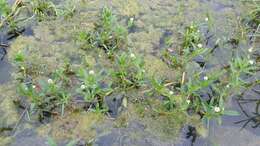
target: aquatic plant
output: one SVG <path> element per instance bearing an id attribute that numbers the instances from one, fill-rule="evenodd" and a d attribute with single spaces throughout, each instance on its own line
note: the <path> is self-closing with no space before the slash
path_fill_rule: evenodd
<path id="1" fill-rule="evenodd" d="M 200 55 L 203 56 L 207 56 L 211 52 L 209 48 L 204 47 L 203 42 L 202 36 L 200 33 L 198 25 L 192 22 L 191 26 L 188 26 L 183 36 L 183 42 L 179 50 L 168 49 L 163 52 L 163 56 L 166 61 L 173 67 L 177 68 L 177 72 L 178 71 L 182 73 L 182 78 L 178 85 L 173 80 L 173 85 L 169 87 L 154 81 L 152 81 L 152 86 L 161 96 L 166 97 L 166 107 L 169 107 L 169 104 L 175 106 L 172 110 L 181 109 L 186 110 L 200 115 L 202 119 L 208 122 L 213 119 L 217 119 L 221 124 L 221 119 L 222 115 L 230 115 L 232 116 L 239 115 L 237 111 L 228 110 L 224 108 L 224 101 L 228 100 L 232 96 L 235 94 L 238 95 L 244 91 L 241 89 L 246 89 L 252 86 L 252 83 L 246 82 L 246 78 L 254 75 L 255 69 L 255 61 L 246 57 L 234 56 L 234 59 L 228 65 L 221 68 L 217 67 L 212 71 L 206 73 L 202 70 L 193 71 L 192 76 L 187 77 L 187 73 L 189 68 L 188 64 L 193 61 L 194 58 Z M 206 98 L 202 93 L 206 90 L 211 90 L 212 93 L 208 93 Z M 179 98 L 175 98 L 180 96 L 179 104 L 176 104 Z M 240 91 L 235 93 L 234 91 Z M 185 108 L 179 108 L 183 106 Z M 171 96 L 170 93 L 173 95 L 175 96 Z"/>
<path id="2" fill-rule="evenodd" d="M 9 6 L 9 5 L 5 0 L 1 0 L 0 3 L 0 28 L 4 27 L 6 25 L 10 26 L 10 30 L 8 31 L 13 32 L 17 32 L 18 28 L 17 23 L 19 22 L 15 20 L 15 18 L 19 13 L 22 8 L 23 4 L 22 1 L 17 0 L 13 5 L 14 6 Z"/>
<path id="3" fill-rule="evenodd" d="M 0 12 L 1 16 L 0 21 L 0 28 L 7 26 L 9 35 L 10 34 L 14 34 L 17 36 L 21 34 L 24 29 L 23 28 L 32 18 L 36 18 L 38 22 L 48 19 L 52 19 L 58 17 L 56 16 L 67 18 L 71 17 L 74 14 L 75 10 L 75 6 L 71 7 L 71 5 L 66 5 L 61 7 L 57 7 L 51 0 L 43 0 L 45 1 L 39 0 L 16 0 L 12 6 L 9 6 L 5 0 L 1 0 L 0 3 Z"/>
<path id="4" fill-rule="evenodd" d="M 58 146 L 58 145 L 53 138 L 49 137 L 48 138 L 48 145 L 51 146 Z M 68 142 L 65 146 L 73 146 L 78 142 L 76 140 L 72 140 Z"/>
<path id="5" fill-rule="evenodd" d="M 39 116 L 40 121 L 44 119 L 46 116 L 55 115 L 57 114 L 57 108 L 60 108 L 60 112 L 63 117 L 65 108 L 69 103 L 71 96 L 65 89 L 56 82 L 55 82 L 51 79 L 46 80 L 40 80 L 36 83 L 32 84 L 20 83 L 17 90 L 20 96 L 28 97 L 26 98 L 31 102 L 30 107 L 30 112 Z"/>
<path id="6" fill-rule="evenodd" d="M 80 32 L 77 34 L 76 41 L 81 42 L 81 47 L 82 49 L 97 48 L 101 48 L 110 56 L 108 57 L 113 57 L 115 51 L 121 49 L 123 49 L 125 45 L 126 47 L 127 41 L 127 29 L 124 27 L 118 24 L 116 17 L 112 14 L 112 12 L 109 8 L 105 7 L 104 7 L 101 13 L 100 19 L 95 25 L 94 31 L 88 32 Z"/>
<path id="7" fill-rule="evenodd" d="M 229 64 L 230 64 L 230 75 L 229 86 L 234 88 L 236 89 L 240 89 L 247 86 L 248 83 L 245 81 L 245 77 L 243 80 L 243 77 L 250 76 L 254 75 L 254 74 L 256 70 L 255 61 L 244 57 L 236 57 L 238 58 L 234 58 Z"/>
<path id="8" fill-rule="evenodd" d="M 32 10 L 34 16 L 35 15 L 37 17 L 38 21 L 41 21 L 49 17 L 55 16 L 53 17 L 57 16 L 57 12 L 56 7 L 51 1 L 47 0 L 42 1 L 40 0 L 32 0 L 27 2 L 29 3 L 28 8 L 29 6 Z"/>
<path id="9" fill-rule="evenodd" d="M 182 48 L 184 49 L 184 53 L 186 52 L 190 52 L 192 48 L 197 48 L 197 45 L 200 44 L 201 44 L 202 38 L 201 39 L 201 34 L 199 30 L 199 26 L 195 23 L 192 23 L 191 25 L 186 28 L 186 30 L 183 35 L 183 39 Z"/>
<path id="10" fill-rule="evenodd" d="M 78 76 L 81 83 L 80 87 L 77 90 L 79 94 L 84 96 L 85 103 L 86 102 L 90 104 L 90 109 L 96 111 L 101 110 L 105 108 L 104 101 L 105 96 L 109 95 L 113 90 L 111 89 L 109 84 L 105 85 L 102 74 L 102 71 L 101 71 L 97 73 L 96 74 L 94 70 L 90 70 L 88 71 L 82 68 L 78 71 Z M 102 87 L 104 86 L 108 86 L 106 87 Z"/>
<path id="11" fill-rule="evenodd" d="M 116 56 L 115 65 L 115 69 L 111 71 L 112 76 L 114 77 L 116 86 L 119 86 L 124 88 L 125 89 L 135 87 L 140 87 L 144 82 L 145 74 L 144 63 L 143 59 L 139 56 L 138 56 L 133 53 L 129 52 L 129 53 L 124 52 L 119 55 Z"/>
<path id="12" fill-rule="evenodd" d="M 6 0 L 0 0 L 0 11 L 1 19 L 0 19 L 1 21 L 2 17 L 7 17 L 11 11 L 11 8 L 8 4 Z"/>
<path id="13" fill-rule="evenodd" d="M 203 45 L 202 40 L 203 42 L 201 34 L 199 30 L 199 26 L 197 24 L 193 23 L 191 25 L 187 27 L 183 35 L 183 40 L 182 44 L 180 48 L 175 50 L 169 49 L 172 51 L 170 51 L 167 49 L 163 51 L 163 55 L 164 59 L 170 66 L 179 68 L 180 69 L 185 69 L 187 64 L 193 60 L 196 57 L 200 55 L 206 55 L 209 53 L 209 49 Z M 171 44 L 171 39 L 167 39 L 167 44 Z"/>
<path id="14" fill-rule="evenodd" d="M 177 102 L 175 97 L 177 96 L 173 94 L 177 94 L 173 92 L 175 91 L 173 91 L 171 90 L 166 87 L 163 83 L 164 82 L 157 80 L 159 79 L 152 78 L 151 81 L 151 85 L 153 89 L 151 93 L 154 94 L 158 94 L 156 95 L 162 96 L 164 97 L 164 101 L 163 103 L 165 107 L 168 110 L 166 111 L 171 111 L 175 109 L 176 109 L 176 102 Z"/>
<path id="15" fill-rule="evenodd" d="M 56 6 L 57 15 L 60 17 L 64 17 L 66 19 L 73 17 L 76 11 L 76 7 L 74 3 L 71 1 L 66 1 L 65 4 L 64 4 L 61 6 Z"/>
<path id="16" fill-rule="evenodd" d="M 252 7 L 250 12 L 246 14 L 247 15 L 243 17 L 242 22 L 248 27 L 246 28 L 250 30 L 250 28 L 257 29 L 258 26 L 259 28 L 260 22 L 260 7 L 259 3 L 258 3 L 255 1 L 251 1 L 252 5 Z"/>
<path id="17" fill-rule="evenodd" d="M 97 46 L 103 48 L 107 54 L 108 53 L 109 55 L 113 55 L 114 51 L 122 48 L 126 44 L 127 32 L 126 28 L 118 24 L 116 17 L 113 15 L 111 9 L 104 7 L 101 14 L 101 18 L 100 22 L 96 24 L 96 29 L 95 27 L 96 32 L 96 36 L 95 37 L 97 40 Z"/>

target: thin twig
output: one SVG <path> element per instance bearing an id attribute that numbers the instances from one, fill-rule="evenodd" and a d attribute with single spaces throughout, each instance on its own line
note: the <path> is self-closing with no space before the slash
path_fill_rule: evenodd
<path id="1" fill-rule="evenodd" d="M 185 81 L 186 72 L 183 72 L 182 76 L 181 85 L 183 85 Z"/>
<path id="2" fill-rule="evenodd" d="M 5 47 L 5 48 L 10 46 L 6 44 L 0 44 L 0 47 Z"/>
<path id="3" fill-rule="evenodd" d="M 26 107 L 19 118 L 19 119 L 15 126 L 13 130 L 13 135 L 15 135 L 16 131 L 17 128 L 22 119 L 27 111 L 27 107 Z"/>

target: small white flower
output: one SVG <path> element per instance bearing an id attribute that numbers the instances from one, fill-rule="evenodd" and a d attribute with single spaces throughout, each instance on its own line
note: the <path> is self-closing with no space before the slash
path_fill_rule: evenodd
<path id="1" fill-rule="evenodd" d="M 201 44 L 196 45 L 199 47 L 197 48 L 202 48 L 204 46 Z"/>
<path id="2" fill-rule="evenodd" d="M 205 76 L 204 75 L 203 80 L 207 81 L 209 79 L 207 78 L 209 77 Z"/>
<path id="3" fill-rule="evenodd" d="M 86 87 L 85 85 L 81 85 L 81 87 L 79 87 L 83 90 L 87 88 Z"/>
<path id="4" fill-rule="evenodd" d="M 131 16 L 130 21 L 133 22 L 134 20 L 133 16 L 132 18 Z"/>
<path id="5" fill-rule="evenodd" d="M 130 56 L 131 58 L 135 58 L 136 57 L 135 54 L 131 53 Z"/>
<path id="6" fill-rule="evenodd" d="M 25 70 L 25 67 L 21 66 L 21 70 Z"/>
<path id="7" fill-rule="evenodd" d="M 37 87 L 34 85 L 31 87 L 34 89 Z"/>
<path id="8" fill-rule="evenodd" d="M 186 101 L 187 104 L 190 104 L 191 101 L 188 99 Z"/>
<path id="9" fill-rule="evenodd" d="M 230 87 L 229 83 L 228 85 L 226 85 L 227 88 L 231 88 Z"/>
<path id="10" fill-rule="evenodd" d="M 253 65 L 254 63 L 254 61 L 253 60 L 249 60 L 249 64 Z"/>
<path id="11" fill-rule="evenodd" d="M 172 95 L 175 93 L 173 91 L 169 91 L 169 94 Z"/>
<path id="12" fill-rule="evenodd" d="M 248 52 L 251 52 L 249 53 L 253 52 L 253 47 L 252 47 L 248 49 Z"/>
<path id="13" fill-rule="evenodd" d="M 94 75 L 96 73 L 92 70 L 90 70 L 89 73 L 90 75 Z"/>
<path id="14" fill-rule="evenodd" d="M 52 79 L 48 79 L 47 83 L 48 81 L 48 84 L 53 84 L 54 83 Z"/>
<path id="15" fill-rule="evenodd" d="M 143 69 L 142 72 L 143 73 L 147 72 Z"/>
<path id="16" fill-rule="evenodd" d="M 197 30 L 198 33 L 200 33 L 200 30 Z"/>
<path id="17" fill-rule="evenodd" d="M 221 111 L 220 107 L 216 107 L 218 106 L 214 107 L 214 111 L 217 113 Z"/>
<path id="18" fill-rule="evenodd" d="M 207 16 L 205 19 L 206 22 L 210 20 L 209 19 Z"/>

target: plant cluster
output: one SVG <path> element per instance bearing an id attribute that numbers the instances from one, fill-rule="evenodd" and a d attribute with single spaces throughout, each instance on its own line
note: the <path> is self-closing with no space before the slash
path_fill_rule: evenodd
<path id="1" fill-rule="evenodd" d="M 83 96 L 85 101 L 92 105 L 89 106 L 96 109 L 96 110 L 101 109 L 102 112 L 106 111 L 104 103 L 104 97 L 108 95 L 113 91 L 110 87 L 110 85 L 105 85 L 105 83 L 102 75 L 102 71 L 96 74 L 94 70 L 90 70 L 88 71 L 82 68 L 78 71 L 78 76 L 81 83 L 80 87 L 77 89 L 79 94 Z"/>
<path id="2" fill-rule="evenodd" d="M 34 14 L 38 20 L 38 21 L 42 21 L 47 18 L 53 16 L 57 16 L 57 11 L 56 7 L 51 1 L 47 0 L 42 1 L 38 0 L 31 0 L 27 2 L 24 3 L 27 4 L 28 9 L 29 8 L 31 8 L 33 16 Z"/>
<path id="3" fill-rule="evenodd" d="M 106 112 L 106 106 L 104 102 L 104 98 L 113 92 L 115 89 L 120 88 L 124 90 L 134 87 L 139 87 L 143 84 L 145 71 L 144 70 L 144 62 L 142 58 L 130 52 L 121 51 L 119 55 L 116 55 L 114 60 L 109 60 L 113 64 L 113 68 L 107 75 L 103 70 L 96 72 L 97 69 L 93 68 L 92 70 L 82 65 L 78 68 L 76 70 L 72 69 L 70 63 L 65 60 L 65 65 L 54 70 L 41 73 L 42 67 L 44 70 L 44 62 L 40 65 L 34 64 L 34 62 L 27 60 L 25 53 L 26 52 L 18 51 L 14 57 L 15 64 L 18 70 L 16 78 L 19 84 L 18 93 L 21 96 L 27 97 L 31 104 L 30 109 L 31 113 L 37 113 L 42 120 L 46 115 L 59 114 L 64 115 L 65 108 L 70 105 L 71 101 L 79 96 L 84 99 L 84 109 L 99 112 Z M 91 35 L 82 32 L 79 36 L 80 41 L 90 42 L 91 47 L 98 47 L 100 42 L 100 35 L 110 34 L 109 35 L 110 42 L 117 42 L 116 45 L 118 45 L 121 39 L 125 42 L 121 36 L 116 34 L 114 28 L 114 17 L 109 9 L 104 8 L 102 12 L 100 24 L 97 31 Z M 104 41 L 102 46 L 109 46 L 107 41 Z M 111 77 L 111 83 L 105 80 L 107 77 Z M 97 37 L 95 41 L 93 41 L 93 37 Z M 111 56 L 110 52 L 107 56 Z M 104 33 L 106 34 L 99 34 Z"/>
<path id="4" fill-rule="evenodd" d="M 112 75 L 115 79 L 115 83 L 116 81 L 117 85 L 122 86 L 124 89 L 134 87 L 139 87 L 144 84 L 145 75 L 144 62 L 142 58 L 138 56 L 137 56 L 133 53 L 127 53 L 123 52 L 122 54 L 116 56 L 115 69 L 112 71 Z"/>
<path id="5" fill-rule="evenodd" d="M 125 28 L 119 25 L 115 17 L 110 9 L 104 8 L 100 16 L 101 20 L 95 26 L 94 31 L 82 31 L 77 34 L 76 42 L 80 43 L 81 49 L 103 49 L 109 57 L 114 57 L 109 60 L 112 65 L 109 74 L 103 71 L 99 71 L 95 68 L 89 68 L 80 66 L 76 71 L 71 70 L 69 62 L 65 66 L 56 70 L 42 79 L 34 78 L 29 83 L 25 81 L 32 76 L 32 68 L 28 68 L 25 55 L 19 51 L 15 57 L 15 61 L 22 76 L 19 82 L 18 92 L 20 96 L 25 96 L 30 100 L 32 112 L 38 113 L 42 119 L 47 114 L 55 114 L 58 110 L 63 116 L 66 107 L 70 105 L 71 99 L 78 95 L 83 98 L 89 109 L 99 112 L 106 112 L 104 98 L 119 88 L 120 89 L 126 91 L 132 88 L 138 88 L 145 84 L 152 88 L 152 95 L 162 97 L 162 110 L 157 112 L 169 113 L 179 111 L 186 113 L 187 111 L 201 115 L 201 118 L 208 120 L 216 118 L 220 121 L 221 116 L 225 114 L 230 115 L 237 115 L 236 112 L 225 109 L 224 102 L 232 95 L 234 90 L 238 91 L 242 88 L 246 88 L 251 85 L 245 82 L 245 78 L 254 74 L 256 70 L 253 66 L 255 62 L 248 58 L 238 56 L 232 60 L 227 67 L 217 68 L 211 72 L 202 70 L 193 72 L 192 76 L 187 77 L 188 67 L 188 63 L 193 61 L 194 58 L 200 55 L 205 56 L 209 54 L 210 49 L 205 47 L 202 35 L 199 30 L 199 25 L 193 23 L 184 30 L 183 37 L 183 42 L 178 50 L 166 51 L 164 55 L 165 59 L 169 61 L 172 66 L 176 67 L 176 71 L 182 74 L 182 80 L 172 81 L 172 83 L 165 83 L 153 77 L 148 84 L 146 80 L 143 58 L 138 56 L 130 51 L 121 50 L 127 45 L 127 32 Z M 208 94 L 209 98 L 205 99 L 201 93 L 207 89 L 209 87 L 213 94 Z M 46 14 L 40 9 L 36 9 L 38 13 Z M 113 77 L 108 84 L 107 78 Z M 54 9 L 50 4 L 50 7 L 45 5 L 44 7 Z"/>
<path id="6" fill-rule="evenodd" d="M 197 24 L 193 23 L 189 26 L 188 26 L 183 34 L 183 41 L 181 46 L 179 49 L 173 50 L 170 51 L 166 50 L 163 52 L 163 56 L 170 66 L 176 67 L 179 68 L 185 68 L 187 64 L 187 63 L 191 62 L 194 58 L 200 55 L 206 54 L 209 51 L 208 48 L 204 47 L 202 43 L 202 38 L 201 34 L 199 30 L 199 26 Z"/>
<path id="7" fill-rule="evenodd" d="M 0 3 L 0 28 L 7 26 L 9 32 L 12 33 L 18 33 L 23 24 L 32 19 L 32 18 L 36 18 L 38 22 L 39 21 L 42 21 L 51 18 L 55 18 L 58 16 L 63 16 L 67 18 L 73 15 L 75 11 L 75 7 L 72 7 L 72 8 L 68 6 L 64 7 L 59 7 L 55 5 L 52 1 L 48 0 L 23 0 L 25 1 L 20 0 L 16 0 L 14 4 L 11 6 L 5 1 L 7 0 L 1 0 Z M 28 15 L 25 18 L 22 14 L 26 11 Z"/>
<path id="8" fill-rule="evenodd" d="M 110 9 L 105 7 L 102 11 L 101 16 L 101 20 L 97 23 L 95 25 L 94 31 L 88 32 L 79 32 L 77 35 L 76 40 L 81 43 L 81 48 L 84 49 L 89 49 L 102 48 L 111 58 L 114 54 L 114 51 L 122 48 L 126 45 L 127 37 L 127 29 L 124 27 L 118 24 L 116 18 L 112 13 Z"/>
<path id="9" fill-rule="evenodd" d="M 11 11 L 11 9 L 8 4 L 6 0 L 0 0 L 0 11 L 1 17 L 5 17 L 8 16 L 8 15 Z"/>
<path id="10" fill-rule="evenodd" d="M 154 78 L 152 81 L 152 87 L 155 92 L 160 95 L 164 97 L 164 104 L 166 111 L 176 110 L 181 109 L 185 111 L 188 110 L 200 114 L 203 119 L 207 120 L 214 119 L 218 119 L 219 122 L 221 122 L 221 116 L 225 114 L 228 115 L 238 115 L 238 113 L 234 111 L 228 110 L 224 108 L 224 103 L 230 96 L 242 94 L 243 90 L 248 88 L 252 86 L 252 83 L 246 82 L 246 79 L 250 77 L 256 73 L 255 61 L 249 57 L 235 56 L 229 63 L 226 67 L 216 68 L 213 71 L 205 73 L 204 71 L 195 71 L 192 76 L 188 77 L 185 76 L 188 71 L 186 65 L 199 55 L 204 56 L 209 54 L 209 49 L 202 46 L 203 41 L 199 29 L 198 25 L 192 23 L 192 25 L 186 28 L 186 30 L 183 36 L 183 42 L 181 48 L 181 50 L 177 51 L 168 52 L 164 52 L 164 57 L 169 60 L 170 64 L 175 67 L 179 67 L 179 71 L 183 73 L 182 79 L 180 83 L 169 86 L 165 83 L 156 81 Z M 212 93 L 207 93 L 208 99 L 204 98 L 202 92 L 209 89 L 210 89 Z"/>
<path id="11" fill-rule="evenodd" d="M 250 28 L 257 29 L 259 27 L 260 23 L 260 7 L 259 3 L 258 3 L 255 1 L 250 2 L 252 3 L 253 7 L 251 11 L 247 14 L 246 15 L 242 20 L 248 28 L 248 29 Z"/>
<path id="12" fill-rule="evenodd" d="M 19 95 L 26 97 L 30 100 L 31 103 L 29 112 L 33 113 L 37 113 L 39 116 L 40 121 L 44 119 L 44 118 L 54 114 L 55 115 L 57 115 L 56 111 L 60 111 L 60 112 L 63 117 L 65 109 L 65 108 L 69 103 L 71 96 L 62 86 L 56 83 L 51 79 L 46 80 L 41 80 L 37 83 L 28 85 L 24 83 L 21 83 L 18 88 L 18 91 Z M 61 110 L 57 110 L 57 108 L 59 109 Z"/>

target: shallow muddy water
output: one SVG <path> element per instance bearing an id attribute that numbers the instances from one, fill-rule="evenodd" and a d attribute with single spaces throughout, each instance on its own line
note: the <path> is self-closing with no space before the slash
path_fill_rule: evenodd
<path id="1" fill-rule="evenodd" d="M 252 116 L 257 105 L 253 102 L 243 104 L 239 107 L 237 97 L 231 97 L 227 104 L 227 108 L 236 110 L 240 112 L 241 116 L 223 116 L 223 121 L 221 126 L 214 121 L 210 122 L 208 130 L 205 123 L 200 123 L 197 117 L 190 119 L 179 116 L 175 119 L 174 118 L 158 117 L 162 119 L 156 119 L 138 115 L 139 105 L 133 104 L 129 101 L 127 109 L 121 108 L 124 98 L 121 94 L 111 95 L 111 101 L 108 96 L 108 101 L 111 115 L 109 117 L 87 112 L 69 113 L 64 117 L 58 117 L 43 124 L 29 119 L 26 115 L 25 111 L 17 109 L 13 104 L 13 98 L 16 93 L 12 76 L 12 65 L 8 60 L 13 59 L 13 55 L 22 49 L 26 48 L 29 53 L 33 54 L 32 60 L 39 64 L 44 63 L 48 64 L 43 70 L 38 66 L 40 71 L 46 73 L 50 70 L 61 66 L 63 57 L 67 55 L 77 64 L 79 55 L 81 57 L 83 51 L 76 52 L 76 45 L 72 35 L 83 27 L 87 29 L 93 28 L 93 22 L 95 22 L 101 9 L 105 6 L 110 7 L 122 24 L 127 25 L 127 21 L 132 18 L 134 19 L 134 26 L 129 29 L 128 41 L 131 51 L 144 56 L 146 67 L 151 71 L 146 73 L 166 78 L 170 80 L 177 78 L 173 71 L 167 64 L 163 62 L 160 55 L 163 50 L 167 49 L 166 39 L 171 37 L 173 42 L 173 48 L 180 44 L 180 36 L 184 31 L 186 26 L 190 25 L 192 21 L 200 23 L 199 29 L 207 40 L 206 47 L 210 48 L 215 47 L 209 59 L 199 57 L 194 61 L 190 63 L 190 70 L 199 70 L 206 72 L 217 66 L 223 66 L 229 62 L 232 57 L 231 50 L 235 47 L 231 44 L 227 44 L 219 47 L 214 46 L 216 41 L 220 38 L 224 43 L 235 36 L 238 29 L 238 19 L 250 10 L 250 6 L 246 3 L 236 0 L 112 0 L 108 1 L 102 0 L 81 0 L 83 1 L 72 0 L 78 9 L 74 17 L 68 20 L 55 20 L 47 22 L 42 22 L 29 28 L 25 29 L 24 34 L 10 41 L 6 41 L 7 35 L 0 33 L 1 43 L 10 44 L 7 50 L 8 54 L 0 63 L 0 116 L 0 140 L 0 145 L 23 146 L 47 146 L 48 137 L 53 137 L 60 146 L 66 145 L 71 140 L 78 140 L 78 146 L 88 145 L 101 146 L 194 146 L 260 146 L 260 131 L 259 126 L 252 128 L 256 123 L 250 120 L 242 130 L 242 127 L 247 121 L 236 124 L 235 123 L 248 118 L 245 112 Z M 249 91 L 244 96 L 245 99 L 260 99 L 260 85 Z M 97 54 L 89 53 L 88 61 L 99 67 L 100 64 L 109 66 L 107 62 L 101 59 L 97 61 Z M 236 45 L 239 53 L 245 52 L 252 45 L 247 38 Z M 205 18 L 209 18 L 212 25 L 210 29 L 206 24 Z M 139 96 L 134 90 L 133 93 L 128 93 L 128 96 Z M 202 62 L 205 64 L 202 69 L 196 62 Z M 195 131 L 194 127 L 203 127 Z M 259 49 L 259 42 L 254 45 Z M 259 79 L 260 75 L 254 78 Z M 175 122 L 179 120 L 183 123 Z"/>

